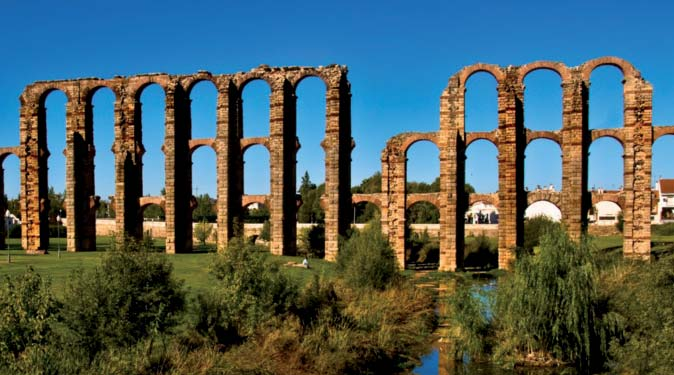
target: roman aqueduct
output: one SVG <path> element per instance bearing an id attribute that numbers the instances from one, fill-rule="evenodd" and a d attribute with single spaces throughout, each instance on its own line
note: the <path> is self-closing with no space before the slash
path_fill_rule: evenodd
<path id="1" fill-rule="evenodd" d="M 440 99 L 440 128 L 436 133 L 402 133 L 390 139 L 382 153 L 382 193 L 351 195 L 351 150 L 355 146 L 351 136 L 350 87 L 345 66 L 271 68 L 264 65 L 245 73 L 214 75 L 205 71 L 190 75 L 153 74 L 124 77 L 38 82 L 27 86 L 21 97 L 20 146 L 0 148 L 0 162 L 12 153 L 20 158 L 21 189 L 22 245 L 27 252 L 44 252 L 49 246 L 49 208 L 47 172 L 50 151 L 47 146 L 45 97 L 56 89 L 66 94 L 66 173 L 67 251 L 95 250 L 96 233 L 96 209 L 99 203 L 94 184 L 94 158 L 92 98 L 96 91 L 105 86 L 115 94 L 114 113 L 115 195 L 116 227 L 132 236 L 142 237 L 142 206 L 151 203 L 163 204 L 166 215 L 166 252 L 192 251 L 192 211 L 195 201 L 191 194 L 192 179 L 191 154 L 198 147 L 213 147 L 217 156 L 217 238 L 221 247 L 237 232 L 245 203 L 262 200 L 269 201 L 271 229 L 270 251 L 275 254 L 294 254 L 296 249 L 296 86 L 307 76 L 319 77 L 326 85 L 325 137 L 321 144 L 325 152 L 325 196 L 326 259 L 334 259 L 338 251 L 338 240 L 349 228 L 353 203 L 370 202 L 380 207 L 382 224 L 401 264 L 405 263 L 405 225 L 407 208 L 419 200 L 436 204 L 440 213 L 440 270 L 454 270 L 462 266 L 464 239 L 464 214 L 470 203 L 482 198 L 498 205 L 499 267 L 505 267 L 514 256 L 514 247 L 523 243 L 524 209 L 537 200 L 547 200 L 561 209 L 563 222 L 572 237 L 577 238 L 586 230 L 588 209 L 600 197 L 588 190 L 588 150 L 592 141 L 601 137 L 612 137 L 624 147 L 624 189 L 604 198 L 620 204 L 624 217 L 624 256 L 645 259 L 650 255 L 651 174 L 652 144 L 661 136 L 674 133 L 674 126 L 652 126 L 652 87 L 628 61 L 605 56 L 572 68 L 557 62 L 540 61 L 518 67 L 478 64 L 466 67 L 451 77 Z M 140 95 L 149 84 L 159 84 L 165 92 L 165 197 L 142 197 L 143 147 Z M 557 72 L 562 82 L 562 128 L 557 131 L 530 131 L 524 124 L 524 77 L 539 68 Z M 602 65 L 616 66 L 623 73 L 623 128 L 588 130 L 588 102 L 591 71 Z M 527 192 L 524 187 L 524 150 L 529 142 L 542 138 L 558 143 L 562 151 L 562 189 L 558 192 Z M 465 96 L 467 79 L 477 72 L 487 72 L 497 80 L 498 104 L 498 128 L 490 132 L 465 132 Z M 498 194 L 491 197 L 464 194 L 466 148 L 478 139 L 493 142 L 498 150 Z M 417 141 L 430 141 L 438 147 L 440 156 L 440 193 L 406 194 L 407 150 Z M 265 80 L 271 87 L 269 137 L 244 138 L 242 126 L 242 90 L 252 80 Z M 211 81 L 217 88 L 217 130 L 214 139 L 191 138 L 190 90 L 202 80 Z M 243 196 L 243 151 L 257 143 L 269 149 L 271 193 L 268 197 Z"/>

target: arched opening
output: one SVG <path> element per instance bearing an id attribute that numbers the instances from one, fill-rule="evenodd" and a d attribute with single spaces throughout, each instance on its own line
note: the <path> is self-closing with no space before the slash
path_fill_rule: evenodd
<path id="1" fill-rule="evenodd" d="M 554 204 L 548 201 L 542 200 L 533 203 L 526 208 L 524 215 L 525 219 L 529 219 L 543 216 L 555 222 L 560 222 L 562 217 L 562 213 L 560 209 Z"/>
<path id="2" fill-rule="evenodd" d="M 243 127 L 243 137 L 260 137 L 269 135 L 270 105 L 270 99 L 271 91 L 267 81 L 257 79 L 247 83 L 243 89 L 242 95 L 243 115 L 242 113 Z"/>
<path id="3" fill-rule="evenodd" d="M 435 144 L 426 140 L 421 140 L 411 145 L 406 152 L 407 159 L 406 174 L 406 193 L 410 194 L 439 192 L 440 188 L 439 175 L 440 177 L 439 156 L 439 150 Z"/>
<path id="4" fill-rule="evenodd" d="M 320 143 L 325 138 L 325 108 L 326 104 L 325 95 L 325 85 L 322 80 L 316 77 L 303 78 L 296 88 L 297 102 L 297 126 L 296 130 L 297 138 L 301 146 L 296 155 L 296 190 L 299 194 L 302 202 L 297 211 L 298 231 L 298 253 L 303 254 L 310 254 L 317 257 L 323 257 L 325 246 L 325 228 L 323 224 L 325 216 L 325 212 L 321 204 L 321 197 L 325 191 L 325 153 Z"/>
<path id="5" fill-rule="evenodd" d="M 465 178 L 466 184 L 470 185 L 476 193 L 490 193 L 498 191 L 498 149 L 492 142 L 485 140 L 477 140 L 469 145 L 465 153 L 466 157 L 465 168 Z"/>
<path id="6" fill-rule="evenodd" d="M 217 196 L 216 179 L 217 181 L 216 170 L 216 156 L 215 152 L 211 147 L 203 146 L 195 150 L 192 155 L 192 195 L 197 199 L 197 207 L 192 211 L 193 222 L 200 222 L 215 223 L 217 218 L 217 209 L 216 204 Z"/>
<path id="7" fill-rule="evenodd" d="M 301 146 L 297 153 L 297 187 L 301 185 L 302 175 L 299 171 L 306 171 L 309 175 L 312 181 L 318 185 L 324 182 L 325 178 L 325 154 L 323 149 L 320 144 L 323 140 L 325 136 L 325 85 L 322 80 L 316 77 L 310 77 L 303 79 L 296 90 L 297 98 L 297 137 Z"/>
<path id="8" fill-rule="evenodd" d="M 465 96 L 465 132 L 484 132 L 496 130 L 498 126 L 498 102 L 497 81 L 490 73 L 484 72 L 478 72 L 470 76 L 465 85 L 466 89 Z"/>
<path id="9" fill-rule="evenodd" d="M 616 128 L 622 128 L 624 120 L 623 111 L 624 111 L 623 82 L 623 73 L 616 67 L 608 65 L 598 67 L 592 71 L 590 79 L 589 100 L 589 129 Z"/>
<path id="10" fill-rule="evenodd" d="M 556 72 L 546 69 L 540 69 L 527 74 L 524 80 L 524 113 L 525 125 L 528 129 L 552 131 L 561 129 L 562 123 L 562 99 L 561 78 Z"/>
<path id="11" fill-rule="evenodd" d="M 674 135 L 666 135 L 659 138 L 653 143 L 652 150 L 652 185 L 655 186 L 655 183 L 661 179 L 674 179 L 674 163 L 671 162 L 671 150 L 674 150 Z"/>
<path id="12" fill-rule="evenodd" d="M 259 202 L 254 202 L 245 206 L 243 211 L 244 217 L 244 236 L 255 243 L 267 243 L 270 239 L 270 224 L 269 226 L 270 212 L 269 207 L 263 203 Z"/>
<path id="13" fill-rule="evenodd" d="M 353 215 L 352 224 L 365 224 L 373 220 L 379 220 L 381 217 L 381 211 L 378 205 L 374 204 L 375 203 L 364 201 L 366 202 L 359 202 L 353 205 Z"/>
<path id="14" fill-rule="evenodd" d="M 549 191 L 560 191 L 562 182 L 562 154 L 560 146 L 556 142 L 546 139 L 537 139 L 528 144 L 525 150 L 525 188 L 530 191 L 546 190 Z"/>
<path id="15" fill-rule="evenodd" d="M 94 158 L 94 163 L 95 167 L 94 174 L 95 194 L 100 196 L 100 205 L 95 216 L 100 219 L 115 219 L 115 209 L 111 203 L 116 191 L 115 168 L 115 155 L 112 151 L 112 147 L 115 139 L 115 120 L 114 116 L 115 98 L 113 91 L 106 87 L 102 87 L 95 92 L 91 100 L 93 123 L 94 145 L 96 152 Z M 106 224 L 114 226 L 114 220 Z"/>
<path id="16" fill-rule="evenodd" d="M 165 239 L 166 235 L 165 226 L 165 211 L 163 207 L 155 203 L 149 203 L 151 204 L 146 204 L 140 207 L 140 215 L 143 221 L 143 241 L 152 248 L 159 249 L 165 249 Z"/>
<path id="17" fill-rule="evenodd" d="M 191 109 L 191 139 L 215 138 L 216 134 L 216 124 L 217 98 L 218 92 L 214 84 L 210 81 L 200 81 L 194 85 L 190 91 Z"/>
<path id="18" fill-rule="evenodd" d="M 499 214 L 497 206 L 490 202 L 486 201 L 479 201 L 470 205 L 467 210 L 465 216 L 464 215 L 466 224 L 482 225 L 487 224 L 498 224 Z M 492 234 L 495 236 L 498 234 L 496 232 Z"/>
<path id="19" fill-rule="evenodd" d="M 589 148 L 588 167 L 588 190 L 601 193 L 607 191 L 618 191 L 623 189 L 623 146 L 616 140 L 609 137 L 603 137 L 593 141 Z"/>
<path id="20" fill-rule="evenodd" d="M 164 142 L 165 134 L 165 94 L 160 85 L 152 84 L 144 88 L 140 96 L 142 131 L 143 136 L 142 143 L 145 149 L 145 153 L 143 157 L 143 195 L 148 196 L 156 196 L 163 195 L 165 184 L 165 159 L 164 154 L 161 148 Z"/>
<path id="21" fill-rule="evenodd" d="M 470 205 L 465 213 L 464 218 L 466 224 L 466 234 L 464 248 L 464 266 L 468 269 L 479 269 L 486 270 L 493 269 L 498 267 L 498 208 L 491 201 L 477 201 Z"/>
<path id="22" fill-rule="evenodd" d="M 437 269 L 439 265 L 439 223 L 440 215 L 438 207 L 432 203 L 427 201 L 420 201 L 411 205 L 406 211 L 406 224 L 405 242 L 406 246 L 405 255 L 405 264 L 407 269 Z"/>
<path id="23" fill-rule="evenodd" d="M 253 195 L 270 194 L 270 156 L 268 150 L 263 145 L 253 145 L 244 151 L 244 194 Z"/>
<path id="24" fill-rule="evenodd" d="M 652 209 L 653 213 L 652 222 L 658 224 L 674 222 L 674 163 L 671 163 L 671 152 L 674 148 L 674 135 L 666 135 L 657 139 L 654 143 L 652 149 L 652 185 L 656 194 L 657 200 L 654 198 L 652 204 Z"/>
<path id="25" fill-rule="evenodd" d="M 6 244 L 8 249 L 21 249 L 21 223 L 20 200 L 20 160 L 16 155 L 10 154 L 2 161 L 5 211 L 0 213 L 5 219 L 5 232 L 7 239 Z"/>
<path id="26" fill-rule="evenodd" d="M 66 159 L 64 152 L 66 148 L 66 111 L 67 97 L 62 91 L 56 90 L 48 94 L 44 102 L 46 121 L 47 146 L 49 151 L 48 166 L 48 197 L 50 204 L 50 209 L 48 214 L 50 226 L 50 237 L 57 237 L 57 235 L 52 236 L 53 229 L 57 224 L 57 217 L 65 217 L 65 190 Z M 65 245 L 65 239 L 62 244 Z"/>
<path id="27" fill-rule="evenodd" d="M 589 221 L 591 224 L 603 226 L 612 226 L 618 223 L 622 211 L 619 205 L 614 202 L 608 201 L 599 201 L 593 205 L 591 214 L 589 216 Z"/>

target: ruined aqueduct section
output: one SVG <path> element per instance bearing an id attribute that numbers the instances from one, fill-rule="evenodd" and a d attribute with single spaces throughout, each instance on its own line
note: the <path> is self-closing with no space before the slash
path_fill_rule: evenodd
<path id="1" fill-rule="evenodd" d="M 295 87 L 306 76 L 318 76 L 326 85 L 326 133 L 322 145 L 325 151 L 326 191 L 323 201 L 326 212 L 326 258 L 334 259 L 338 250 L 338 236 L 345 233 L 349 225 L 352 203 L 370 202 L 380 207 L 383 226 L 402 266 L 405 261 L 405 225 L 407 208 L 418 201 L 430 201 L 440 209 L 440 270 L 454 270 L 462 266 L 464 239 L 464 214 L 470 202 L 487 201 L 499 206 L 499 267 L 505 267 L 514 256 L 514 247 L 523 243 L 524 208 L 535 201 L 546 200 L 556 205 L 571 236 L 577 238 L 586 230 L 588 209 L 598 197 L 587 190 L 589 145 L 598 137 L 612 137 L 622 144 L 624 151 L 624 189 L 605 198 L 619 204 L 624 214 L 624 254 L 628 257 L 646 259 L 650 253 L 651 172 L 652 144 L 660 136 L 674 133 L 674 126 L 652 126 L 652 87 L 629 62 L 608 56 L 572 68 L 556 62 L 536 62 L 518 67 L 478 64 L 466 67 L 451 77 L 440 99 L 440 125 L 438 133 L 402 133 L 390 139 L 382 153 L 382 192 L 377 194 L 350 194 L 351 148 L 350 86 L 345 66 L 310 68 L 271 68 L 262 66 L 244 74 L 214 75 L 203 71 L 191 76 L 158 74 L 98 79 L 38 82 L 27 87 L 21 98 L 21 147 L 0 149 L 0 159 L 13 152 L 21 158 L 23 242 L 26 251 L 41 251 L 48 247 L 47 149 L 44 101 L 50 91 L 61 90 L 67 95 L 66 208 L 68 215 L 68 251 L 95 250 L 95 210 L 98 203 L 94 187 L 92 106 L 90 101 L 97 88 L 109 87 L 115 94 L 116 213 L 116 226 L 134 236 L 142 236 L 142 204 L 158 203 L 141 197 L 143 144 L 139 97 L 143 89 L 154 82 L 162 86 L 166 95 L 165 153 L 166 197 L 160 202 L 166 210 L 167 252 L 188 251 L 192 248 L 191 215 L 191 152 L 198 147 L 212 147 L 217 154 L 218 200 L 218 240 L 222 246 L 233 236 L 244 206 L 253 202 L 269 202 L 271 217 L 271 251 L 275 254 L 294 254 L 296 245 L 295 205 L 296 111 Z M 523 81 L 527 74 L 540 68 L 555 71 L 562 81 L 562 128 L 557 131 L 532 131 L 525 128 Z M 589 78 L 594 68 L 610 64 L 623 71 L 624 119 L 622 129 L 588 129 Z M 524 152 L 528 143 L 541 137 L 556 142 L 562 150 L 562 192 L 527 192 L 524 187 Z M 498 128 L 491 132 L 466 132 L 464 118 L 466 81 L 475 72 L 487 72 L 496 79 L 498 94 Z M 465 195 L 464 190 L 466 147 L 480 138 L 493 142 L 498 149 L 499 191 L 494 195 Z M 433 142 L 440 151 L 440 193 L 406 195 L 406 156 L 409 146 L 421 140 Z M 244 138 L 241 93 L 246 83 L 256 79 L 266 80 L 271 88 L 269 137 Z M 211 80 L 218 89 L 216 139 L 191 139 L 189 92 L 200 80 Z M 243 197 L 243 151 L 254 144 L 263 144 L 270 152 L 271 196 Z"/>

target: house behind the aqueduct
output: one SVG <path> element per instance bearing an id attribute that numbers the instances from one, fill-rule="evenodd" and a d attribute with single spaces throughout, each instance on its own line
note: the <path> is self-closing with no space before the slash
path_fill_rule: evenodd
<path id="1" fill-rule="evenodd" d="M 20 158 L 21 189 L 22 245 L 27 252 L 45 251 L 49 244 L 48 216 L 49 208 L 47 172 L 50 151 L 46 139 L 46 96 L 56 89 L 66 94 L 66 174 L 67 250 L 72 251 L 95 250 L 97 197 L 94 182 L 94 132 L 92 100 L 95 91 L 105 86 L 115 94 L 114 114 L 115 194 L 116 228 L 136 237 L 142 236 L 142 206 L 155 201 L 163 203 L 166 215 L 166 251 L 170 253 L 192 250 L 192 152 L 199 147 L 213 147 L 217 160 L 217 239 L 221 247 L 237 232 L 247 198 L 243 196 L 243 152 L 252 145 L 263 145 L 270 153 L 271 196 L 264 198 L 269 202 L 271 229 L 270 247 L 273 254 L 295 254 L 296 244 L 296 103 L 295 88 L 307 76 L 319 77 L 326 86 L 325 139 L 320 143 L 325 151 L 325 196 L 326 259 L 334 260 L 338 251 L 338 240 L 349 228 L 353 203 L 370 202 L 380 207 L 382 224 L 401 264 L 405 265 L 405 211 L 414 203 L 427 200 L 438 207 L 440 214 L 440 270 L 454 270 L 462 267 L 464 239 L 464 214 L 470 202 L 484 200 L 499 206 L 499 267 L 504 268 L 514 256 L 514 248 L 523 242 L 523 212 L 529 204 L 543 199 L 554 204 L 562 211 L 562 220 L 571 236 L 577 239 L 587 228 L 587 212 L 596 200 L 610 200 L 621 206 L 624 217 L 624 255 L 630 258 L 648 258 L 650 251 L 651 173 L 652 143 L 661 136 L 674 133 L 674 126 L 652 126 L 652 87 L 628 61 L 607 56 L 571 68 L 556 62 L 536 62 L 517 67 L 477 64 L 466 67 L 451 77 L 440 99 L 440 128 L 436 133 L 402 133 L 390 139 L 382 153 L 382 193 L 351 195 L 351 151 L 355 144 L 351 138 L 350 87 L 345 66 L 271 68 L 264 65 L 245 73 L 214 75 L 204 71 L 191 75 L 152 74 L 124 77 L 38 82 L 27 86 L 21 97 L 20 146 L 0 148 L 0 162 L 12 153 Z M 140 95 L 149 84 L 159 84 L 165 92 L 165 198 L 142 197 L 143 148 Z M 562 82 L 562 129 L 555 131 L 532 131 L 524 127 L 524 77 L 538 68 L 556 71 Z M 588 130 L 589 77 L 594 68 L 611 64 L 623 72 L 623 128 Z M 562 189 L 558 192 L 527 192 L 524 187 L 524 151 L 528 143 L 541 137 L 557 143 L 562 151 Z M 605 196 L 588 190 L 588 150 L 591 142 L 601 137 L 612 137 L 624 148 L 624 181 L 622 191 Z M 476 72 L 488 72 L 496 79 L 498 95 L 498 128 L 490 132 L 465 132 L 464 110 L 466 82 Z M 465 150 L 472 142 L 482 139 L 493 142 L 498 150 L 498 194 L 490 196 L 464 194 Z M 413 143 L 424 140 L 436 144 L 440 154 L 440 193 L 406 194 L 406 152 Z M 242 92 L 247 82 L 264 79 L 271 88 L 268 137 L 245 138 L 243 134 Z M 197 82 L 209 80 L 218 88 L 216 137 L 207 139 L 191 139 L 190 91 Z M 4 177 L 0 186 L 4 194 Z"/>

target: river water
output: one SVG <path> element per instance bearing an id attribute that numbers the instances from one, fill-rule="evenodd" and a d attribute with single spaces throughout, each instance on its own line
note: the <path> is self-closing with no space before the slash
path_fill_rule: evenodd
<path id="1" fill-rule="evenodd" d="M 417 375 L 511 375 L 515 374 L 520 375 L 557 375 L 562 373 L 563 369 L 539 368 L 519 368 L 516 370 L 510 370 L 504 369 L 495 364 L 485 363 L 471 363 L 469 359 L 465 357 L 464 361 L 455 361 L 449 358 L 449 353 L 440 349 L 449 347 L 448 343 L 437 342 L 434 346 L 430 353 L 421 358 L 421 365 L 415 368 L 411 373 Z M 485 304 L 486 309 L 484 312 L 488 319 L 491 319 L 491 312 L 485 299 L 485 294 L 479 292 L 492 291 L 496 286 L 496 279 L 488 279 L 473 284 L 475 289 L 474 296 L 482 300 Z M 437 287 L 439 293 L 438 304 L 435 311 L 440 315 L 448 311 L 441 301 L 446 301 L 447 294 L 453 287 Z M 442 335 L 440 327 L 436 333 Z M 566 369 L 567 373 L 571 369 Z"/>

